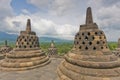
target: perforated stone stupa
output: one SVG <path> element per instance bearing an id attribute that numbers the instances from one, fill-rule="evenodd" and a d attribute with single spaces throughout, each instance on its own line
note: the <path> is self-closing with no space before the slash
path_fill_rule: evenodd
<path id="1" fill-rule="evenodd" d="M 1 61 L 0 65 L 0 69 L 3 70 L 25 70 L 32 69 L 38 67 L 43 66 L 49 63 L 50 62 L 49 58 L 45 55 L 45 52 L 40 49 L 39 46 L 39 41 L 38 37 L 37 37 L 35 32 L 31 31 L 31 26 L 30 19 L 28 19 L 27 22 L 26 31 L 22 31 L 20 32 L 20 36 L 18 36 L 16 43 L 16 48 L 7 54 L 4 60 Z"/>
<path id="2" fill-rule="evenodd" d="M 59 78 L 58 76 L 58 80 L 120 80 L 120 60 L 113 54 L 112 53 L 109 49 L 107 43 L 106 37 L 103 31 L 98 28 L 97 24 L 93 22 L 91 9 L 89 6 L 87 9 L 86 20 L 86 24 L 82 25 L 80 25 L 80 29 L 78 33 L 75 35 L 74 46 L 72 50 L 68 52 L 69 53 L 65 55 L 65 59 L 58 67 L 57 71 Z"/>
<path id="3" fill-rule="evenodd" d="M 0 48 L 0 54 L 4 54 L 7 53 L 13 49 L 11 47 L 7 45 L 7 40 L 5 40 L 5 45 Z"/>
<path id="4" fill-rule="evenodd" d="M 57 52 L 57 47 L 56 49 L 55 44 L 53 40 L 52 40 L 49 48 L 48 49 L 48 54 L 50 57 L 54 57 L 58 55 Z"/>
<path id="5" fill-rule="evenodd" d="M 118 46 L 117 47 L 113 52 L 116 56 L 120 57 L 120 37 L 118 40 Z"/>

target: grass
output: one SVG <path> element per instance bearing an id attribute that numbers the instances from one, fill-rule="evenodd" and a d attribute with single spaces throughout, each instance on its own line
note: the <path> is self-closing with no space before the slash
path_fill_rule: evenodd
<path id="1" fill-rule="evenodd" d="M 117 42 L 108 42 L 108 47 L 109 45 L 110 50 L 115 50 L 116 47 L 117 49 Z"/>

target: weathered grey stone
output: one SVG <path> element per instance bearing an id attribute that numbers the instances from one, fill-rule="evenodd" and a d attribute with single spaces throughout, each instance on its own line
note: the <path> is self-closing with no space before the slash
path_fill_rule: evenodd
<path id="1" fill-rule="evenodd" d="M 109 49 L 107 43 L 106 37 L 103 31 L 99 29 L 96 23 L 93 23 L 92 14 L 91 8 L 89 6 L 87 9 L 86 20 L 86 24 L 82 25 L 80 25 L 80 29 L 75 36 L 74 45 L 73 49 L 70 51 L 65 55 L 65 59 L 58 67 L 57 72 L 59 77 L 57 78 L 60 80 L 120 80 L 120 59 L 115 56 Z"/>

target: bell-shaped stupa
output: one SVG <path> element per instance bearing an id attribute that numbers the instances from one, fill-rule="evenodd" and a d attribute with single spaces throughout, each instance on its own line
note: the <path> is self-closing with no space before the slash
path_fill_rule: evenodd
<path id="1" fill-rule="evenodd" d="M 45 52 L 40 49 L 39 46 L 39 38 L 37 37 L 35 32 L 31 31 L 31 26 L 30 19 L 28 19 L 27 22 L 26 31 L 22 31 L 20 32 L 20 36 L 18 36 L 16 43 L 16 48 L 15 48 L 6 55 L 5 59 L 2 60 L 0 64 L 0 69 L 3 70 L 27 70 L 42 66 L 43 66 L 49 63 L 50 62 L 49 57 L 45 55 Z"/>
<path id="2" fill-rule="evenodd" d="M 58 56 L 57 49 L 55 46 L 55 44 L 53 40 L 52 40 L 49 48 L 48 49 L 48 55 L 51 57 L 57 57 Z"/>
<path id="3" fill-rule="evenodd" d="M 92 16 L 92 12 L 90 7 L 87 8 L 86 20 L 86 24 L 82 25 L 80 25 L 80 29 L 78 33 L 75 35 L 74 46 L 72 50 L 68 52 L 65 56 L 65 60 L 58 66 L 57 72 L 59 77 L 57 78 L 60 80 L 120 80 L 120 60 L 113 54 L 112 53 L 109 49 L 107 43 L 106 37 L 103 31 L 98 28 L 97 24 L 93 22 Z"/>
<path id="4" fill-rule="evenodd" d="M 11 47 L 7 45 L 7 40 L 5 40 L 5 42 L 4 47 L 3 45 L 0 49 L 0 54 L 1 54 L 5 55 L 3 54 L 7 53 L 13 49 Z"/>
<path id="5" fill-rule="evenodd" d="M 118 39 L 118 43 L 117 47 L 113 52 L 116 56 L 120 57 L 120 38 Z"/>
<path id="6" fill-rule="evenodd" d="M 12 49 L 9 45 L 8 47 L 7 40 L 5 40 L 5 44 L 0 48 L 0 59 L 3 59 L 6 54 L 7 53 L 11 51 Z"/>

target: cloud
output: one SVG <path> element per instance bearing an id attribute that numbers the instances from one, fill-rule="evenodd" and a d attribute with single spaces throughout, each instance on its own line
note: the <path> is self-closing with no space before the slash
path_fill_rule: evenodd
<path id="1" fill-rule="evenodd" d="M 25 14 L 30 14 L 30 12 L 26 9 L 22 9 L 22 13 Z"/>
<path id="2" fill-rule="evenodd" d="M 12 8 L 10 4 L 11 0 L 1 0 L 0 3 L 0 31 L 5 31 L 7 26 L 10 26 L 5 24 L 7 23 L 5 23 L 4 20 L 7 16 L 12 16 L 14 14 Z"/>
<path id="3" fill-rule="evenodd" d="M 85 1 L 79 0 L 80 1 L 76 0 L 27 0 L 27 2 L 41 9 L 47 10 L 48 14 L 50 14 L 59 16 L 63 16 L 66 15 L 64 16 L 71 14 L 73 14 L 75 11 L 75 14 L 77 10 L 78 11 L 81 7 L 78 6 L 80 5 L 84 5 L 82 4 L 86 2 Z"/>
<path id="4" fill-rule="evenodd" d="M 75 7 L 75 3 L 74 5 L 72 0 L 54 0 L 54 1 L 51 6 L 51 10 L 50 11 L 55 15 L 60 15 L 58 16 L 64 15 L 70 11 L 71 10 L 73 10 L 71 9 Z"/>
<path id="5" fill-rule="evenodd" d="M 119 4 L 120 6 L 120 1 L 118 0 L 111 0 L 107 1 L 103 0 L 96 0 L 98 1 L 94 0 L 92 0 L 87 3 L 89 4 L 87 5 L 92 6 L 94 15 L 93 15 L 95 20 L 93 21 L 97 22 L 97 23 L 101 29 L 105 32 L 107 37 L 109 41 L 117 41 L 119 37 L 120 29 L 120 25 L 119 27 L 120 23 L 119 24 L 120 20 L 120 13 L 119 15 L 120 11 L 120 7 Z M 111 37 L 112 34 L 114 37 Z M 97 5 L 94 5 L 95 4 Z"/>
<path id="6" fill-rule="evenodd" d="M 0 12 L 3 12 L 4 14 L 3 15 L 0 22 L 1 22 L 0 27 L 1 25 L 0 30 L 8 33 L 19 34 L 20 31 L 25 29 L 26 25 L 26 21 L 29 17 L 32 21 L 32 24 L 33 28 L 32 26 L 33 31 L 38 32 L 36 33 L 40 36 L 42 36 L 57 37 L 58 38 L 73 39 L 74 35 L 73 36 L 73 32 L 75 32 L 74 26 L 66 23 L 67 24 L 58 24 L 51 20 L 46 18 L 42 18 L 39 14 L 39 12 L 34 14 L 31 14 L 28 10 L 24 9 L 23 9 L 21 14 L 19 15 L 14 15 L 15 12 L 13 12 L 12 7 L 10 4 L 11 2 L 11 0 L 9 0 L 7 3 L 7 0 L 2 0 L 1 4 L 0 5 L 0 6 L 6 3 L 7 5 L 5 7 L 1 7 L 0 10 Z M 7 14 L 5 14 L 6 13 L 7 11 Z"/>
<path id="7" fill-rule="evenodd" d="M 72 40 L 74 36 L 75 28 L 73 25 L 65 24 L 63 25 L 57 24 L 50 20 L 44 19 L 40 17 L 37 16 L 39 15 L 26 15 L 20 14 L 22 15 L 11 17 L 9 17 L 5 18 L 5 22 L 8 23 L 9 27 L 7 27 L 8 33 L 9 31 L 15 33 L 13 34 L 18 34 L 21 30 L 25 30 L 26 24 L 27 19 L 26 21 L 26 19 L 30 18 L 32 23 L 31 22 L 32 26 L 32 30 L 36 32 L 38 36 L 43 36 L 61 38 L 68 39 Z"/>
<path id="8" fill-rule="evenodd" d="M 120 24 L 119 22 L 120 20 L 120 13 L 119 15 L 120 11 L 120 7 L 116 6 L 118 5 L 114 5 L 109 7 L 103 8 L 101 8 L 98 12 L 98 16 L 99 14 L 98 18 L 104 23 L 101 25 L 106 27 L 107 26 L 113 25 L 113 26 L 117 24 Z M 114 30 L 114 27 L 113 28 Z"/>
<path id="9" fill-rule="evenodd" d="M 12 11 L 12 7 L 10 5 L 11 0 L 0 0 L 0 18 L 2 18 L 2 19 L 6 16 L 11 16 L 13 14 Z"/>
<path id="10" fill-rule="evenodd" d="M 84 24 L 85 22 L 86 9 L 89 5 L 90 6 L 92 7 L 93 15 L 94 22 L 95 22 L 98 24 L 99 28 L 103 30 L 106 34 L 108 39 L 111 40 L 116 41 L 120 32 L 120 26 L 119 28 L 120 22 L 120 1 L 118 0 L 111 0 L 107 1 L 103 0 L 78 0 L 80 1 L 76 0 L 27 0 L 27 3 L 35 6 L 40 9 L 38 11 L 34 13 L 29 13 L 31 12 L 26 9 L 23 9 L 21 14 L 17 15 L 14 15 L 17 13 L 12 10 L 12 6 L 10 4 L 12 0 L 1 0 L 0 7 L 0 13 L 1 11 L 0 19 L 0 29 L 1 31 L 5 31 L 11 33 L 17 33 L 18 35 L 19 31 L 20 31 L 25 29 L 26 21 L 27 18 L 30 18 L 32 21 L 32 29 L 40 36 L 48 36 L 61 38 L 70 39 L 74 39 L 74 35 L 79 29 L 79 25 Z M 114 33 L 114 37 L 115 38 L 111 37 Z M 5 4 L 7 5 L 2 5 Z M 110 34 L 110 36 L 108 35 Z"/>
<path id="11" fill-rule="evenodd" d="M 97 20 L 100 25 L 104 27 L 108 27 L 109 25 L 113 25 L 118 24 L 118 23 L 120 20 L 120 13 L 119 15 L 120 11 L 120 7 L 119 4 L 120 6 L 120 1 L 116 0 L 117 1 L 113 0 L 106 1 L 102 0 L 96 0 L 98 1 L 94 0 L 90 0 L 88 3 L 88 5 L 93 7 L 93 9 L 94 15 L 93 15 L 96 20 Z M 97 5 L 92 5 L 95 4 Z"/>
<path id="12" fill-rule="evenodd" d="M 103 6 L 108 7 L 108 6 L 112 6 L 120 2 L 119 0 L 113 0 L 105 1 L 107 0 L 102 0 L 102 2 Z"/>
<path id="13" fill-rule="evenodd" d="M 54 0 L 27 0 L 27 2 L 36 6 L 39 8 L 48 7 L 46 6 L 50 5 L 48 4 Z"/>

